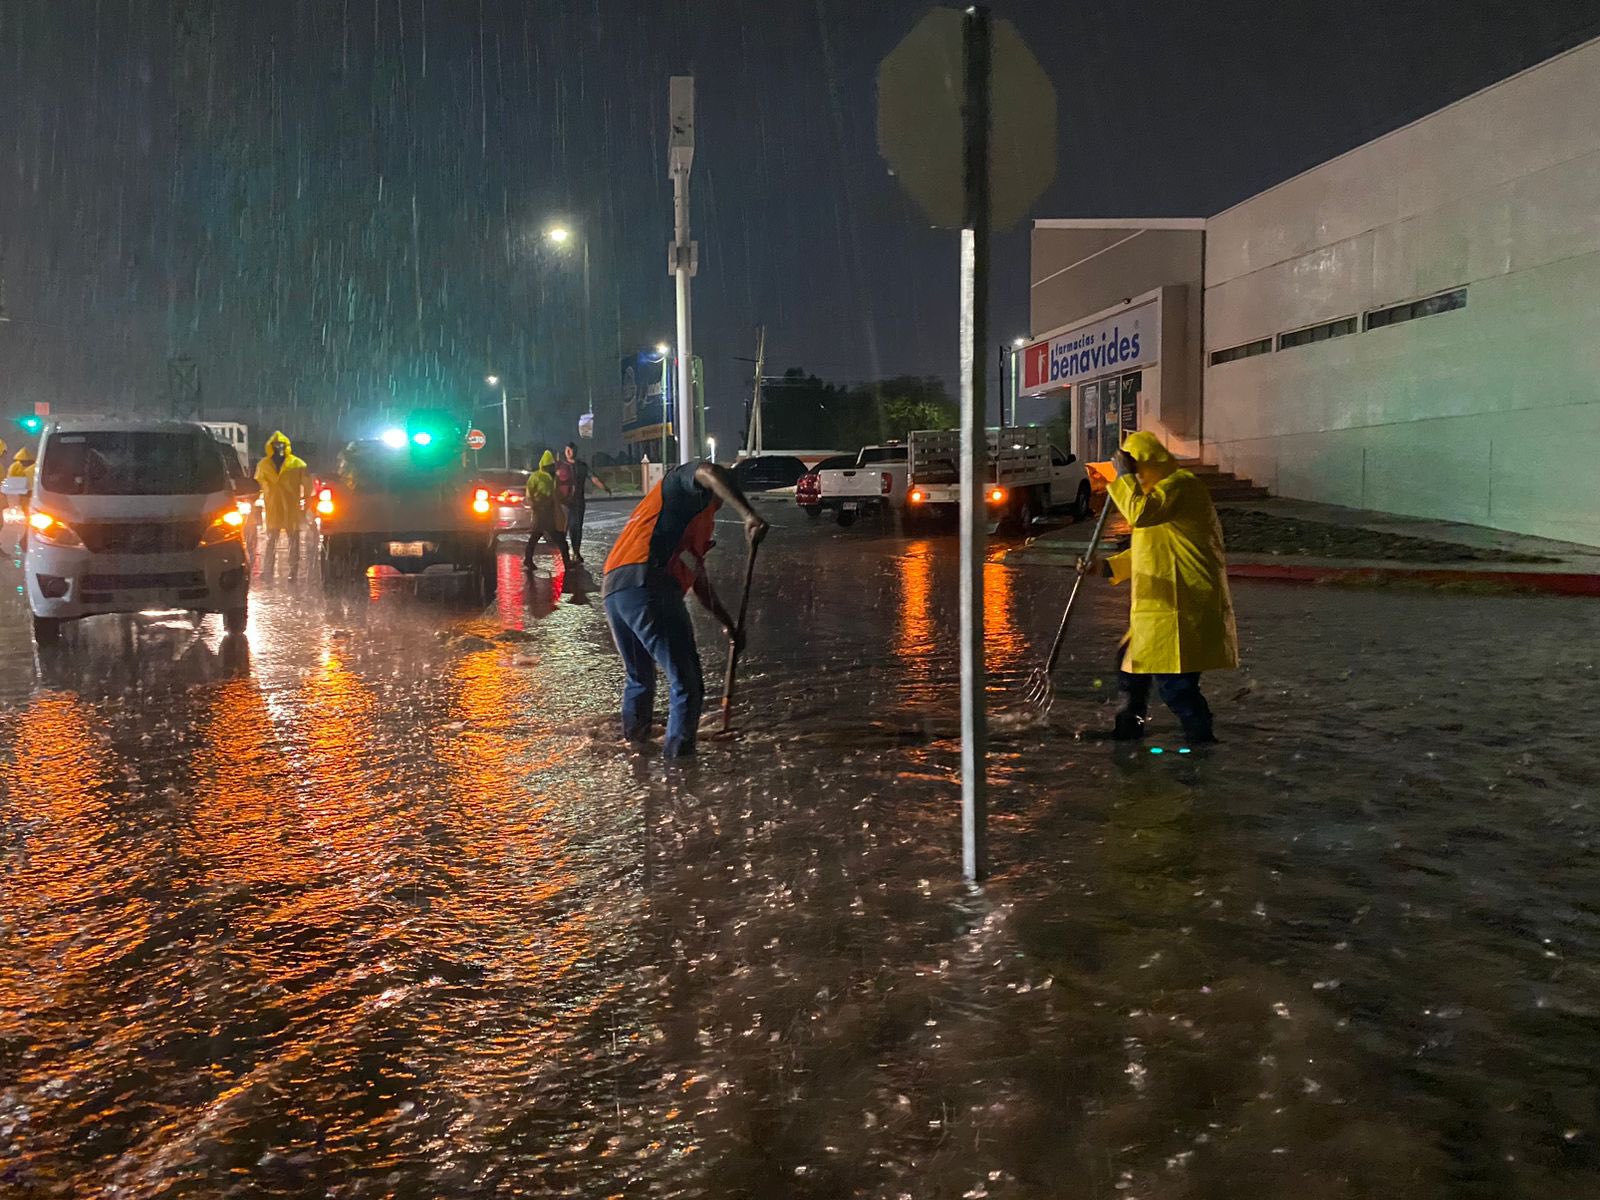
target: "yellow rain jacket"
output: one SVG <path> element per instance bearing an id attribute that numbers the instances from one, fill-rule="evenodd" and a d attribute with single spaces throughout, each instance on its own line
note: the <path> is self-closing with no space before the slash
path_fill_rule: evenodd
<path id="1" fill-rule="evenodd" d="M 1130 433 L 1122 446 L 1139 465 L 1167 473 L 1151 486 L 1130 475 L 1111 481 L 1107 492 L 1132 527 L 1131 549 L 1108 560 L 1114 582 L 1132 579 L 1131 620 L 1123 669 L 1135 674 L 1173 674 L 1235 668 L 1238 664 L 1237 637 L 1226 571 L 1221 527 L 1206 487 L 1193 473 L 1177 467 L 1171 455 L 1149 431 Z"/>
<path id="2" fill-rule="evenodd" d="M 309 491 L 310 484 L 306 462 L 292 454 L 290 439 L 280 431 L 273 434 L 266 444 L 267 453 L 257 466 L 254 477 L 261 487 L 266 528 L 273 532 L 298 529 L 303 522 L 303 502 Z M 280 468 L 272 460 L 272 448 L 281 441 L 286 455 Z"/>
<path id="3" fill-rule="evenodd" d="M 29 449 L 25 445 L 16 454 L 11 465 L 7 471 L 7 477 L 23 477 L 32 480 L 35 470 L 34 457 Z"/>
<path id="4" fill-rule="evenodd" d="M 532 510 L 532 517 L 535 528 L 564 532 L 567 528 L 565 508 L 556 501 L 556 480 L 554 474 L 556 462 L 553 452 L 546 450 L 541 458 L 539 468 L 530 474 L 525 494 L 528 507 Z"/>

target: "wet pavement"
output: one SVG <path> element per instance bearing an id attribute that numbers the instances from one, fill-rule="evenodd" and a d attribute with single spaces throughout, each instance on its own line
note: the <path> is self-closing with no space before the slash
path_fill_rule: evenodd
<path id="1" fill-rule="evenodd" d="M 610 717 L 621 679 L 596 596 L 562 594 L 545 566 L 527 591 L 509 554 L 497 603 L 481 613 L 440 583 L 331 598 L 283 587 L 259 592 L 245 645 L 181 616 L 102 621 L 70 630 L 63 652 L 36 659 L 9 566 L 0 642 L 0 1196 L 323 1196 L 1516 1197 L 1600 1195 L 1595 1047 L 1600 1021 L 1600 762 L 1595 756 L 1600 607 L 1581 600 L 1236 586 L 1245 670 L 1209 680 L 1223 747 L 1182 756 L 1161 713 L 1150 746 L 1128 754 L 1072 734 L 1108 722 L 1109 663 L 1126 599 L 1096 585 L 1075 628 L 1052 723 L 995 735 L 993 877 L 981 890 L 959 882 L 953 541 L 811 526 L 786 511 L 761 556 L 735 739 L 705 742 L 700 762 L 680 771 L 615 743 Z M 1014 696 L 1052 631 L 1067 573 L 1011 559 L 986 572 L 993 697 Z M 731 589 L 742 567 L 730 525 L 716 572 Z M 626 510 L 595 506 L 593 559 Z M 720 676 L 721 648 L 703 625 L 708 676 Z"/>

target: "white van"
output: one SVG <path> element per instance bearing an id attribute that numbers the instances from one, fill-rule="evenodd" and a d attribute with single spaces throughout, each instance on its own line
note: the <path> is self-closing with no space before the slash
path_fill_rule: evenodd
<path id="1" fill-rule="evenodd" d="M 228 634 L 242 633 L 248 621 L 249 572 L 243 537 L 245 519 L 223 456 L 228 451 L 198 422 L 81 417 L 57 419 L 44 429 L 31 492 L 23 479 L 8 479 L 3 487 L 9 498 L 22 491 L 28 506 L 24 568 L 36 642 L 47 644 L 59 640 L 62 623 L 100 614 L 174 608 L 221 614 Z"/>

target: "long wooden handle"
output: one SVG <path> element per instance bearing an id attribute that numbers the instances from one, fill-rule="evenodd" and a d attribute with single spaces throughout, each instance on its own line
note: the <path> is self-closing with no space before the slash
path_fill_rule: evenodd
<path id="1" fill-rule="evenodd" d="M 1054 671 L 1060 656 L 1072 611 L 1084 578 L 1082 574 L 1076 574 L 1045 668 L 1046 676 Z M 1085 556 L 1086 560 L 1092 560 L 1098 548 L 1109 515 L 1115 506 L 1108 492 L 1101 512 L 1093 530 L 1088 549 Z"/>
<path id="2" fill-rule="evenodd" d="M 731 729 L 732 702 L 735 688 L 739 636 L 743 633 L 755 566 L 757 546 L 751 545 L 748 556 L 744 581 L 734 634 L 730 638 L 729 650 L 722 704 L 722 728 L 725 733 Z"/>

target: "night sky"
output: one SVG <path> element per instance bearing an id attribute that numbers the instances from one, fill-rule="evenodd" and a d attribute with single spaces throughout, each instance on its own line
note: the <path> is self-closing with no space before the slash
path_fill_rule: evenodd
<path id="1" fill-rule="evenodd" d="M 927 229 L 877 157 L 875 67 L 928 5 L 910 0 L 700 0 L 0 0 L 0 267 L 8 322 L 0 324 L 0 382 L 12 412 L 42 400 L 74 409 L 162 408 L 169 356 L 188 355 L 199 364 L 207 415 L 285 422 L 318 440 L 372 426 L 385 406 L 468 402 L 492 369 L 531 393 L 539 438 L 566 437 L 584 405 L 582 252 L 554 250 L 541 235 L 554 220 L 569 223 L 589 245 L 594 390 L 614 405 L 617 353 L 673 336 L 665 135 L 667 76 L 692 71 L 698 88 L 696 347 L 706 360 L 713 433 L 732 440 L 758 320 L 768 323 L 771 368 L 801 365 L 833 380 L 955 372 L 954 234 Z M 1059 175 L 1034 216 L 1209 215 L 1266 186 L 1600 32 L 1600 0 L 1359 0 L 1313 5 L 1294 0 L 1171 0 L 1092 5 L 1020 0 L 994 8 L 1017 23 L 1059 89 Z M 1022 227 L 996 240 L 995 336 L 1026 332 L 1027 238 Z"/>

